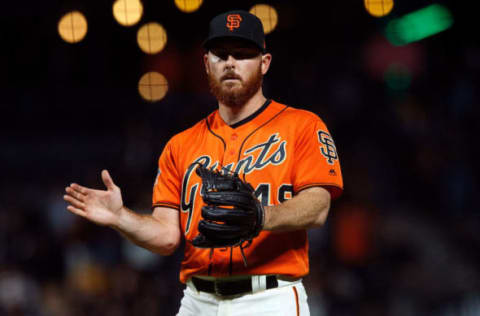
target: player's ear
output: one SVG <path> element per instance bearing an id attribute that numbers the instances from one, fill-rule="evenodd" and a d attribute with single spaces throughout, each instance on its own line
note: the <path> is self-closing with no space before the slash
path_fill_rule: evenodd
<path id="1" fill-rule="evenodd" d="M 265 53 L 267 54 L 263 54 L 261 58 L 261 70 L 263 75 L 265 75 L 268 71 L 272 59 L 272 55 L 269 53 Z"/>
<path id="2" fill-rule="evenodd" d="M 203 57 L 205 68 L 207 74 L 211 74 L 210 73 L 209 63 L 208 52 L 206 52 Z"/>

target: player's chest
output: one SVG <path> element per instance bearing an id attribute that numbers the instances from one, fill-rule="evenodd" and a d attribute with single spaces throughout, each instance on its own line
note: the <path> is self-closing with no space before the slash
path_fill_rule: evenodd
<path id="1" fill-rule="evenodd" d="M 206 165 L 210 168 L 226 170 L 240 174 L 253 174 L 263 170 L 270 172 L 279 172 L 283 165 L 288 163 L 288 158 L 291 156 L 292 146 L 286 137 L 283 136 L 281 132 L 274 132 L 247 134 L 237 132 L 233 130 L 230 132 L 219 135 L 208 135 L 202 139 L 198 139 L 195 147 L 188 149 L 188 153 L 184 158 L 183 164 L 186 172 L 191 164 L 200 163 Z"/>
<path id="2" fill-rule="evenodd" d="M 260 133 L 245 136 L 233 131 L 231 135 L 222 135 L 222 140 L 215 136 L 204 139 L 200 137 L 195 141 L 195 146 L 191 146 L 185 149 L 182 162 L 183 171 L 181 193 L 181 210 L 185 217 L 186 233 L 191 222 L 195 217 L 193 210 L 202 206 L 200 195 L 202 183 L 201 179 L 196 173 L 196 169 L 200 163 L 209 169 L 218 170 L 225 173 L 230 172 L 238 173 L 242 179 L 252 185 L 255 195 L 261 200 L 264 205 L 270 205 L 277 204 L 293 196 L 292 178 L 293 150 L 294 143 L 289 141 L 281 132 Z"/>

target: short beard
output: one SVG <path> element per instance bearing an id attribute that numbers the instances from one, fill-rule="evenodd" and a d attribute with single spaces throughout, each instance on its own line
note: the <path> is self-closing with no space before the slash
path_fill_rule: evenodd
<path id="1" fill-rule="evenodd" d="M 216 97 L 219 102 L 225 105 L 233 108 L 241 106 L 247 103 L 258 91 L 262 87 L 263 77 L 260 65 L 259 66 L 257 72 L 251 75 L 251 77 L 246 79 L 244 83 L 243 79 L 241 82 L 241 87 L 232 89 L 227 87 L 223 87 L 221 80 L 222 79 L 218 80 L 208 73 L 208 80 L 210 88 L 211 93 Z"/>

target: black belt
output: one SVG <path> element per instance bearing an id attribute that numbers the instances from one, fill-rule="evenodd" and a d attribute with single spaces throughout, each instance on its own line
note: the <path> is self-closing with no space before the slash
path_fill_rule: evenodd
<path id="1" fill-rule="evenodd" d="M 218 295 L 225 296 L 243 294 L 252 292 L 252 281 L 250 277 L 244 279 L 227 281 L 221 280 L 209 280 L 201 279 L 196 277 L 192 277 L 191 280 L 197 290 L 209 293 L 213 293 Z M 278 281 L 276 275 L 271 275 L 266 277 L 266 289 L 270 289 L 278 287 Z"/>

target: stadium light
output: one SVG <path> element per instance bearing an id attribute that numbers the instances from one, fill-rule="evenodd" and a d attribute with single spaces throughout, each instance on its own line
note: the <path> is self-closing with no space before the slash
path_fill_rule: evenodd
<path id="1" fill-rule="evenodd" d="M 63 16 L 59 21 L 58 26 L 58 32 L 61 38 L 65 41 L 69 43 L 76 43 L 81 41 L 86 35 L 88 26 L 87 25 L 87 21 L 85 17 L 81 12 L 77 11 L 71 11 Z"/>
<path id="2" fill-rule="evenodd" d="M 203 2 L 203 0 L 175 0 L 174 2 L 178 9 L 185 13 L 191 13 L 197 11 L 202 4 Z"/>
<path id="3" fill-rule="evenodd" d="M 375 17 L 383 17 L 389 14 L 392 10 L 394 5 L 394 1 L 392 0 L 364 0 L 364 5 L 367 12 L 371 15 Z"/>
<path id="4" fill-rule="evenodd" d="M 144 25 L 138 30 L 137 35 L 137 42 L 141 50 L 149 54 L 154 54 L 158 53 L 163 50 L 167 42 L 167 34 L 164 28 L 160 24 L 155 22 L 151 22 Z"/>
<path id="5" fill-rule="evenodd" d="M 434 4 L 408 14 L 402 17 L 393 20 L 388 23 L 385 31 L 385 35 L 390 42 L 396 46 L 400 46 L 415 42 L 444 31 L 451 27 L 453 23 L 453 18 L 449 10 L 445 6 L 438 4 Z"/>
<path id="6" fill-rule="evenodd" d="M 264 4 L 256 4 L 248 11 L 252 14 L 256 15 L 261 21 L 263 25 L 265 35 L 266 34 L 268 34 L 272 32 L 276 27 L 278 23 L 278 14 L 276 10 L 272 6 Z"/>
<path id="7" fill-rule="evenodd" d="M 139 93 L 144 100 L 151 102 L 155 102 L 160 100 L 164 98 L 168 90 L 168 82 L 165 77 L 161 74 L 157 72 L 146 72 L 140 79 L 138 85 L 138 89 Z"/>
<path id="8" fill-rule="evenodd" d="M 113 4 L 112 9 L 114 17 L 118 23 L 124 26 L 130 26 L 134 25 L 139 22 L 143 14 L 143 7 L 142 3 L 138 0 L 118 0 Z"/>

